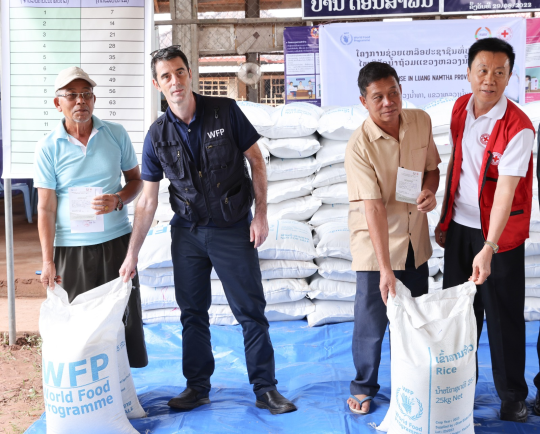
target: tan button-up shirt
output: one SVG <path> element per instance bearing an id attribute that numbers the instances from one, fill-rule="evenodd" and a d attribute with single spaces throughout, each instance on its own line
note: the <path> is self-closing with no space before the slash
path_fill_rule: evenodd
<path id="1" fill-rule="evenodd" d="M 351 235 L 352 269 L 356 271 L 379 271 L 379 266 L 368 229 L 363 200 L 382 199 L 387 211 L 390 257 L 392 270 L 404 270 L 410 239 L 415 255 L 415 264 L 417 268 L 431 257 L 432 251 L 426 214 L 419 212 L 416 205 L 396 201 L 395 194 L 398 167 L 423 172 L 435 170 L 441 161 L 433 140 L 430 116 L 425 111 L 414 109 L 403 109 L 400 118 L 399 142 L 383 131 L 369 118 L 355 132 L 348 142 L 345 159 L 350 206 L 349 215 L 349 227 Z"/>

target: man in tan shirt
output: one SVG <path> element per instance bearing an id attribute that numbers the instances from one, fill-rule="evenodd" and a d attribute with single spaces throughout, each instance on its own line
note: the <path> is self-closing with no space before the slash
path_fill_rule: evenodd
<path id="1" fill-rule="evenodd" d="M 381 355 L 381 346 L 388 321 L 386 314 L 386 305 L 388 293 L 395 297 L 396 278 L 402 281 L 415 297 L 428 293 L 428 270 L 427 261 L 432 254 L 426 214 L 437 206 L 435 196 L 439 182 L 439 156 L 433 141 L 430 118 L 424 111 L 414 109 L 402 110 L 401 89 L 396 71 L 386 63 L 370 62 L 359 73 L 360 100 L 369 113 L 369 117 L 353 135 L 348 143 L 345 160 L 350 205 L 349 226 L 351 237 L 352 267 L 357 273 L 357 289 L 355 301 L 355 322 L 353 336 L 353 358 L 357 373 L 350 386 L 351 396 L 348 401 L 351 412 L 362 414 L 369 412 L 370 402 L 379 390 L 378 371 Z M 396 184 L 398 167 L 423 174 L 421 191 L 415 204 L 396 201 Z"/>

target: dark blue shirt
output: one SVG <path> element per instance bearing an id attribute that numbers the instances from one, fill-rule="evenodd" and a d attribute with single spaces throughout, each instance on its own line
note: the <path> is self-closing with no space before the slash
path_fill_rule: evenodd
<path id="1" fill-rule="evenodd" d="M 199 170 L 200 168 L 200 155 L 202 144 L 202 125 L 204 117 L 204 109 L 201 96 L 193 92 L 196 102 L 196 110 L 194 116 L 188 125 L 175 116 L 169 108 L 167 108 L 166 115 L 169 121 L 173 122 L 176 131 L 189 152 L 191 157 Z M 229 114 L 232 134 L 236 144 L 242 153 L 246 151 L 259 140 L 260 136 L 244 114 L 234 101 L 230 107 L 230 112 Z M 163 169 L 159 160 L 155 153 L 150 134 L 148 132 L 143 143 L 142 168 L 141 178 L 146 181 L 159 182 L 163 177 Z M 173 226 L 186 227 L 191 227 L 190 222 L 175 214 L 170 224 Z M 245 224 L 251 221 L 251 212 L 249 212 L 244 219 L 240 220 L 235 226 Z M 217 226 L 210 220 L 207 226 L 214 227 Z"/>

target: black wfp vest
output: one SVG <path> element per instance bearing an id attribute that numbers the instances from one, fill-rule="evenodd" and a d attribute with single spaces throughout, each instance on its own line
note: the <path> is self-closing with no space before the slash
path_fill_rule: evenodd
<path id="1" fill-rule="evenodd" d="M 254 197 L 252 183 L 245 166 L 243 153 L 238 149 L 232 134 L 229 111 L 232 99 L 201 96 L 203 105 L 202 146 L 200 153 L 200 172 L 172 122 L 167 119 L 166 113 L 159 117 L 151 126 L 149 130 L 155 152 L 160 161 L 166 176 L 170 181 L 170 201 L 173 211 L 192 223 L 192 229 L 198 225 L 206 225 L 211 218 L 218 227 L 228 227 L 245 217 L 251 207 Z"/>

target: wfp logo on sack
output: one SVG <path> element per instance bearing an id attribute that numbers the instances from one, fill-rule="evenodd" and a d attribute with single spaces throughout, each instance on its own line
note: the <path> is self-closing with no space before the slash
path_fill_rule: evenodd
<path id="1" fill-rule="evenodd" d="M 396 395 L 398 407 L 401 413 L 406 416 L 413 421 L 418 420 L 423 414 L 423 407 L 421 402 L 418 398 L 414 397 L 414 393 L 410 390 L 404 387 L 399 387 L 396 392 Z"/>
<path id="2" fill-rule="evenodd" d="M 344 45 L 350 45 L 353 41 L 353 36 L 349 33 L 347 32 L 343 34 L 342 35 L 340 38 L 341 43 Z"/>

